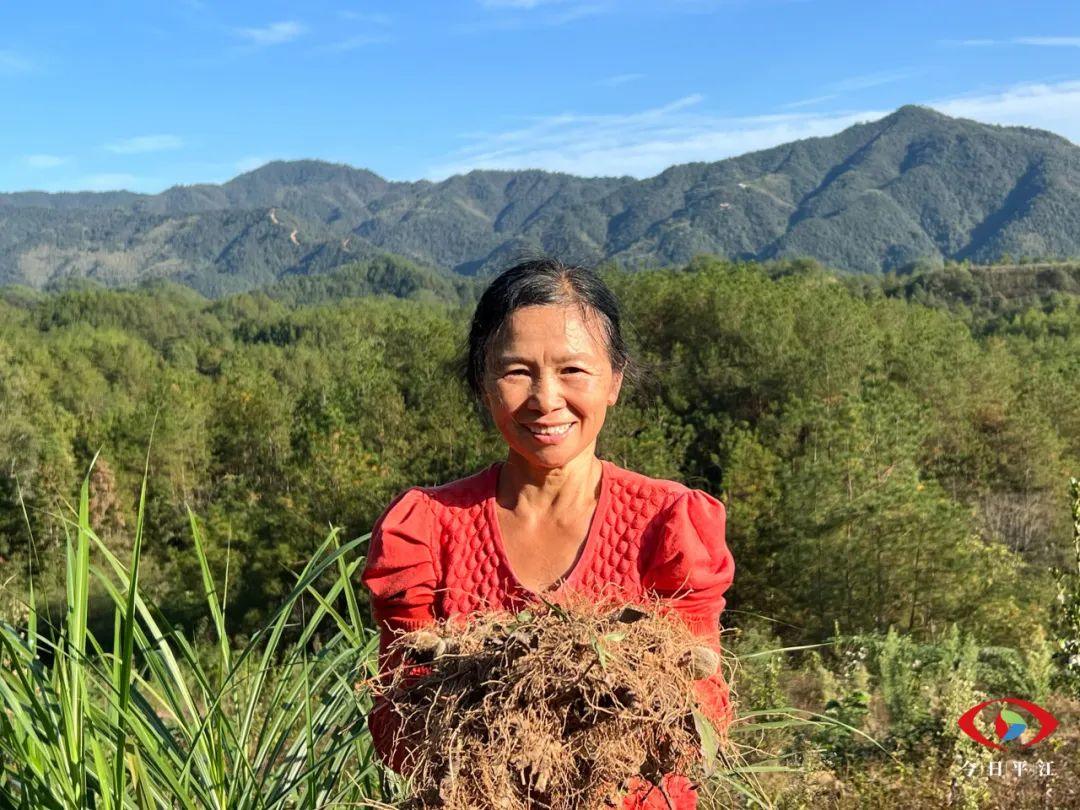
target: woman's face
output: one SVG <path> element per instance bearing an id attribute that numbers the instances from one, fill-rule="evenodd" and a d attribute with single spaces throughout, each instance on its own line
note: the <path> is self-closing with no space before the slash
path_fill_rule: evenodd
<path id="1" fill-rule="evenodd" d="M 607 407 L 616 404 L 623 377 L 622 372 L 614 372 L 602 341 L 599 317 L 590 311 L 586 323 L 576 305 L 544 305 L 519 308 L 508 317 L 501 339 L 494 341 L 489 350 L 484 399 L 495 423 L 511 447 L 533 465 L 547 468 L 560 467 L 583 452 L 594 453 L 596 440 L 605 420 Z M 542 426 L 558 426 L 559 433 L 543 436 L 535 433 Z"/>

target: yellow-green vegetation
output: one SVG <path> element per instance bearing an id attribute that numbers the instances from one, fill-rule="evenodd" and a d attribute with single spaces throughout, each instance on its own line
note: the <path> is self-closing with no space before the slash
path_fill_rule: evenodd
<path id="1" fill-rule="evenodd" d="M 369 668 L 372 635 L 363 592 L 344 585 L 364 554 L 364 535 L 393 496 L 410 485 L 451 481 L 503 456 L 504 442 L 481 423 L 451 369 L 472 312 L 466 296 L 443 301 L 431 287 L 403 291 L 413 299 L 347 296 L 349 279 L 338 278 L 212 301 L 170 284 L 129 291 L 0 292 L 0 616 L 4 621 L 5 712 L 0 712 L 0 780 L 14 806 L 38 806 L 13 789 L 24 784 L 56 790 L 52 806 L 79 806 L 81 792 L 130 790 L 127 806 L 137 805 L 139 785 L 167 793 L 167 778 L 191 779 L 192 806 L 218 807 L 223 790 L 254 798 L 260 778 L 278 779 L 280 806 L 306 806 L 303 789 L 288 781 L 312 770 L 293 761 L 350 742 L 325 762 L 355 758 L 343 776 L 316 768 L 318 787 L 394 802 L 397 786 L 369 759 L 363 730 L 337 733 L 335 723 L 365 706 L 342 670 Z M 1013 266 L 1008 287 L 995 287 L 981 268 L 951 267 L 906 278 L 838 277 L 805 260 L 749 265 L 702 257 L 679 269 L 628 273 L 611 266 L 603 274 L 623 302 L 633 347 L 654 377 L 610 412 L 598 451 L 622 466 L 716 492 L 728 506 L 728 538 L 738 566 L 725 617 L 729 644 L 743 662 L 732 679 L 759 749 L 754 794 L 788 806 L 931 806 L 1005 802 L 1004 786 L 958 775 L 965 762 L 989 755 L 956 731 L 957 715 L 978 700 L 1008 694 L 1035 699 L 1061 718 L 1060 732 L 1036 749 L 1062 763 L 1076 756 L 1078 580 L 1069 477 L 1080 470 L 1080 299 L 1058 278 L 1048 293 Z M 1014 795 L 1025 802 L 1047 783 L 1021 779 Z M 814 780 L 761 770 L 773 766 L 812 769 Z M 289 700 L 262 678 L 264 655 Z M 306 568 L 320 597 L 297 583 Z M 135 573 L 141 598 L 127 605 Z M 80 516 L 79 484 L 90 469 Z"/>
<path id="2" fill-rule="evenodd" d="M 108 549 L 91 526 L 89 477 L 81 488 L 76 513 L 66 520 L 66 612 L 54 618 L 36 611 L 31 590 L 27 619 L 23 625 L 0 624 L 0 799 L 7 808 L 211 808 L 318 807 L 352 805 L 384 792 L 363 721 L 371 700 L 355 684 L 371 675 L 378 638 L 365 628 L 351 585 L 359 558 L 354 553 L 359 541 L 342 544 L 333 530 L 298 574 L 290 594 L 269 614 L 268 623 L 241 646 L 234 646 L 225 631 L 226 594 L 219 591 L 208 567 L 197 519 L 191 515 L 192 550 L 200 569 L 202 597 L 212 620 L 209 642 L 200 650 L 144 594 L 139 579 L 147 489 L 141 488 L 132 555 L 127 565 Z M 95 634 L 88 625 L 91 582 L 108 595 L 112 610 L 112 633 Z"/>

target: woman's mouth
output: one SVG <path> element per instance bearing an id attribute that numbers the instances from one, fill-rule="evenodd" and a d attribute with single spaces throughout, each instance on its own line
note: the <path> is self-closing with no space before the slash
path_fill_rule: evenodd
<path id="1" fill-rule="evenodd" d="M 568 435 L 575 423 L 564 423 L 566 424 L 555 426 L 524 426 L 540 443 L 547 444 L 555 444 L 560 442 Z"/>

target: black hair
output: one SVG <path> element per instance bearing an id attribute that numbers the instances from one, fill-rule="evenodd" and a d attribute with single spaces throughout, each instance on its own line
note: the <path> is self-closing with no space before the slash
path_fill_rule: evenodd
<path id="1" fill-rule="evenodd" d="M 623 371 L 623 389 L 640 381 L 643 371 L 631 356 L 622 332 L 622 321 L 618 299 L 596 272 L 582 266 L 564 263 L 550 256 L 521 261 L 494 278 L 480 297 L 472 318 L 467 344 L 457 362 L 457 371 L 473 395 L 480 414 L 488 413 L 483 404 L 484 380 L 489 348 L 504 327 L 511 313 L 518 308 L 535 305 L 578 305 L 585 321 L 591 313 L 599 317 L 604 342 L 613 372 Z"/>

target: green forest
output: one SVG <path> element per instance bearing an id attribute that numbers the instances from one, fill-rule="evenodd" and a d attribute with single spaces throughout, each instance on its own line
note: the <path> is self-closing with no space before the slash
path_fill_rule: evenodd
<path id="1" fill-rule="evenodd" d="M 747 264 L 701 255 L 682 267 L 629 272 L 610 262 L 599 269 L 623 307 L 631 348 L 650 373 L 609 412 L 597 454 L 622 466 L 706 490 L 725 502 L 736 575 L 724 620 L 729 648 L 746 656 L 733 680 L 742 711 L 798 706 L 842 725 L 780 726 L 758 732 L 754 747 L 814 778 L 765 773 L 755 788 L 777 806 L 1069 806 L 1062 797 L 1080 798 L 1080 578 L 1075 477 L 1080 477 L 1080 267 L 1071 264 L 976 266 L 956 264 L 877 276 L 839 274 L 806 259 Z M 141 547 L 140 589 L 199 646 L 245 645 L 265 626 L 335 527 L 342 542 L 363 536 L 396 493 L 465 476 L 506 455 L 502 437 L 486 428 L 453 370 L 482 281 L 421 270 L 404 261 L 379 257 L 326 275 L 288 279 L 264 290 L 212 300 L 167 281 L 117 291 L 82 283 L 45 293 L 15 286 L 0 290 L 0 614 L 9 628 L 26 624 L 31 580 L 36 615 L 62 615 L 69 600 L 70 531 L 87 471 L 86 523 L 120 561 Z M 960 779 L 964 764 L 990 755 L 957 733 L 956 718 L 979 699 L 1015 694 L 1051 708 L 1062 726 L 1040 755 L 1057 763 L 1051 799 L 1047 780 Z M 115 596 L 90 582 L 85 623 L 99 637 L 113 639 Z M 7 750 L 0 744 L 0 792 L 17 783 Z M 208 606 L 204 575 L 228 598 L 220 616 Z M 357 613 L 368 623 L 363 590 L 356 587 Z"/>

